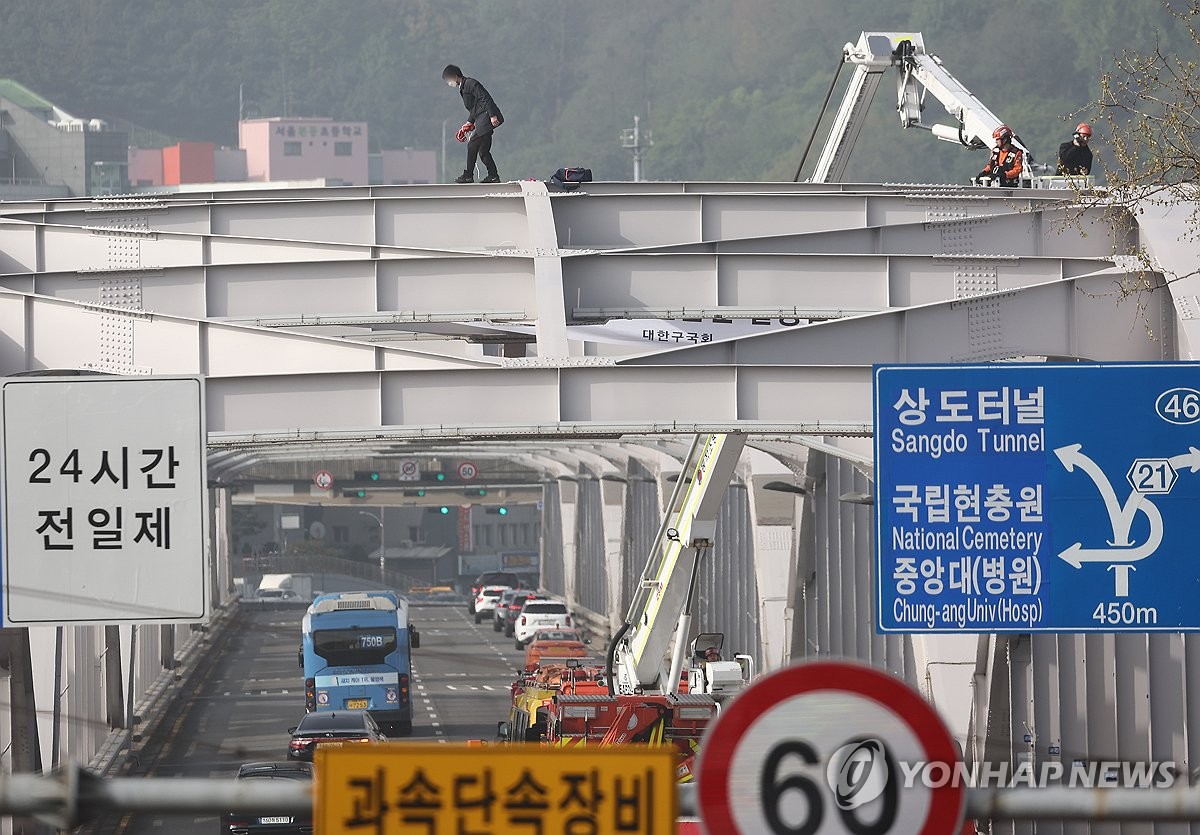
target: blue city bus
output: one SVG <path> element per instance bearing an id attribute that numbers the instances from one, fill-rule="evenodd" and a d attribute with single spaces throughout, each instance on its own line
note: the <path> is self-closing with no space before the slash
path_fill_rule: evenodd
<path id="1" fill-rule="evenodd" d="M 389 736 L 410 734 L 412 729 L 411 669 L 410 648 L 419 648 L 419 633 L 408 623 L 408 601 L 389 591 L 324 593 L 316 597 L 303 618 L 299 661 L 304 673 L 306 711 L 365 709 Z"/>

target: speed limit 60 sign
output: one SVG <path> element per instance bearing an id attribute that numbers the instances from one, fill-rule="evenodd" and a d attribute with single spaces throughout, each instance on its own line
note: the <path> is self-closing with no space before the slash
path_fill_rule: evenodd
<path id="1" fill-rule="evenodd" d="M 960 774 L 958 748 L 934 708 L 912 689 L 894 677 L 865 665 L 839 662 L 811 662 L 789 667 L 761 678 L 731 703 L 705 737 L 698 770 L 701 818 L 709 834 L 816 835 L 847 833 L 854 835 L 957 835 L 964 820 L 965 786 L 953 778 Z"/>

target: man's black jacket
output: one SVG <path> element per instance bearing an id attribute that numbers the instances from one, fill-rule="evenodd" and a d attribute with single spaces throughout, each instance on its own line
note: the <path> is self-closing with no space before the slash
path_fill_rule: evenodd
<path id="1" fill-rule="evenodd" d="M 1093 161 L 1093 154 L 1089 147 L 1076 145 L 1073 141 L 1060 144 L 1058 155 L 1058 170 L 1060 174 L 1077 175 L 1089 175 Z"/>
<path id="2" fill-rule="evenodd" d="M 476 124 L 476 135 L 488 134 L 493 128 L 490 118 L 495 117 L 503 124 L 504 118 L 500 110 L 487 90 L 478 80 L 471 78 L 464 78 L 460 86 L 460 93 L 464 104 L 469 114 L 468 121 Z"/>

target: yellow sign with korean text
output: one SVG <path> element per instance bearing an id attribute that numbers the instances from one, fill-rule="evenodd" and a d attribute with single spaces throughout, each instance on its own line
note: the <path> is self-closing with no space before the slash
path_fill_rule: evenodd
<path id="1" fill-rule="evenodd" d="M 452 744 L 384 743 L 315 750 L 317 831 L 323 834 L 350 833 L 357 835 L 436 835 L 522 833 L 568 833 L 673 835 L 677 816 L 676 750 L 674 746 L 577 747 L 552 749 L 521 745 L 471 747 Z"/>

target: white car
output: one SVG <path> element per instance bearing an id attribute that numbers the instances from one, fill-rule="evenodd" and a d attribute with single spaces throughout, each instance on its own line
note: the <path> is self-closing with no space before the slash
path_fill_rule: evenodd
<path id="1" fill-rule="evenodd" d="M 474 599 L 474 619 L 476 624 L 480 623 L 485 617 L 492 618 L 497 603 L 503 592 L 509 590 L 511 586 L 501 585 L 489 585 L 482 587 Z"/>
<path id="2" fill-rule="evenodd" d="M 538 630 L 572 628 L 572 617 L 565 603 L 554 600 L 533 598 L 526 601 L 516 619 L 514 631 L 515 647 L 522 650 Z"/>

